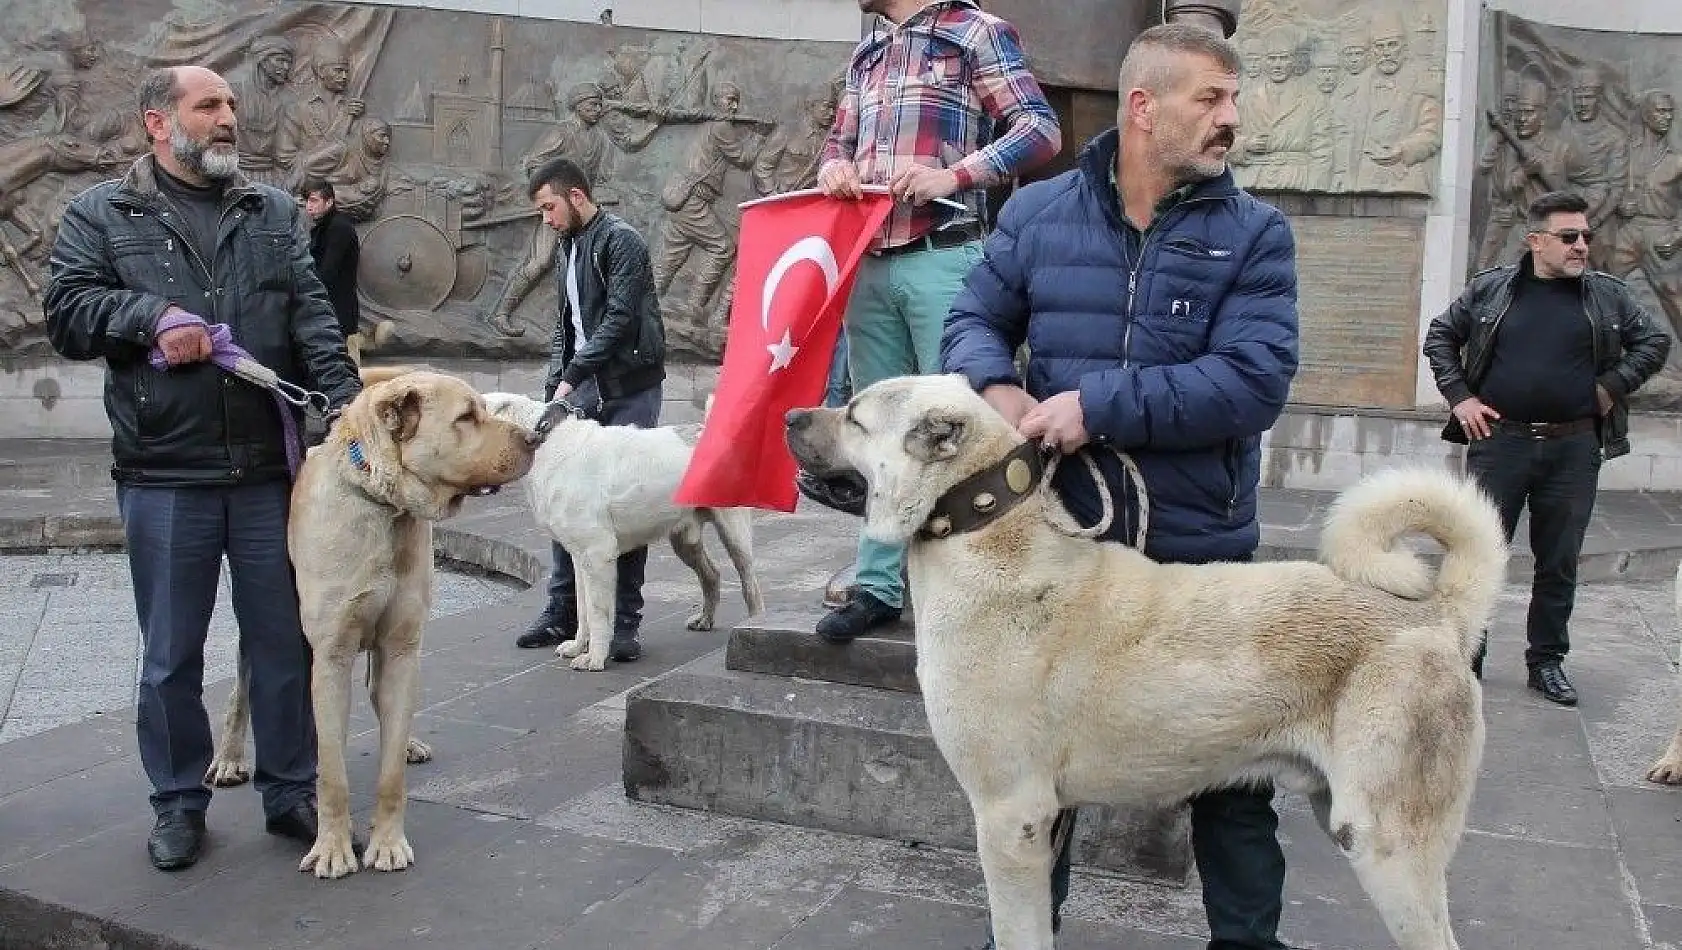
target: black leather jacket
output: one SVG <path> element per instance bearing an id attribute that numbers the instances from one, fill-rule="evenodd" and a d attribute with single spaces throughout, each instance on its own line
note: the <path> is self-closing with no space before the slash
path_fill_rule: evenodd
<path id="1" fill-rule="evenodd" d="M 226 187 L 214 260 L 202 262 L 159 190 L 153 156 L 138 159 L 123 179 L 103 182 L 76 196 L 64 210 L 51 258 L 43 305 L 49 341 L 58 353 L 72 360 L 106 360 L 104 402 L 113 430 L 114 478 L 120 482 L 159 486 L 228 485 L 288 477 L 279 408 L 270 392 L 232 376 L 208 361 L 156 371 L 148 361 L 158 319 L 171 304 L 211 322 L 229 325 L 234 342 L 285 380 L 326 394 L 332 408 L 341 408 L 362 388 L 325 290 L 314 269 L 300 207 L 283 191 L 237 178 Z"/>
<path id="2" fill-rule="evenodd" d="M 618 399 L 644 390 L 664 380 L 665 334 L 647 246 L 640 234 L 624 220 L 606 211 L 600 211 L 577 235 L 560 240 L 553 268 L 558 286 L 559 317 L 553 332 L 545 395 L 549 399 L 561 380 L 573 387 L 594 376 L 603 399 Z M 585 340 L 576 340 L 566 287 L 568 265 L 574 241 L 578 251 L 578 294 Z"/>
<path id="3" fill-rule="evenodd" d="M 1629 453 L 1627 397 L 1664 366 L 1670 347 L 1670 337 L 1648 317 L 1621 280 L 1602 272 L 1589 270 L 1582 279 L 1584 312 L 1594 328 L 1594 361 L 1598 381 L 1613 398 L 1613 408 L 1596 426 L 1604 460 Z M 1490 365 L 1491 341 L 1512 300 L 1514 279 L 1531 272 L 1532 258 L 1527 252 L 1520 262 L 1482 271 L 1474 276 L 1458 299 L 1431 323 L 1422 349 L 1430 364 L 1438 388 L 1451 407 L 1476 393 Z M 1447 441 L 1464 444 L 1467 440 L 1458 420 L 1451 417 L 1441 436 Z"/>

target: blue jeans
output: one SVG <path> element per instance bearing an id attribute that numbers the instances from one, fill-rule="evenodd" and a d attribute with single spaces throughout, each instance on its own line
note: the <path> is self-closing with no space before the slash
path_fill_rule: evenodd
<path id="1" fill-rule="evenodd" d="M 267 816 L 279 815 L 313 796 L 316 773 L 316 735 L 310 699 L 310 652 L 300 624 L 296 589 L 286 543 L 290 483 L 282 480 L 237 487 L 161 488 L 118 485 L 117 501 L 126 536 L 138 620 L 143 639 L 143 662 L 138 691 L 137 728 L 141 761 L 154 789 L 150 800 L 156 812 L 207 809 L 212 792 L 203 779 L 213 755 L 213 737 L 202 697 L 204 649 L 225 554 L 229 565 L 233 608 L 238 623 L 240 661 L 248 676 L 250 724 L 255 750 L 253 779 Z"/>
<path id="2" fill-rule="evenodd" d="M 859 265 L 844 319 L 849 367 L 854 393 L 880 380 L 902 375 L 940 373 L 940 343 L 951 304 L 969 271 L 982 259 L 982 244 L 979 240 L 948 248 L 928 249 L 888 256 L 865 256 Z M 903 606 L 904 546 L 879 544 L 861 536 L 858 548 L 856 581 L 859 588 L 888 606 Z"/>
<path id="3" fill-rule="evenodd" d="M 591 412 L 593 418 L 605 425 L 629 425 L 647 428 L 657 425 L 663 397 L 663 386 L 659 384 L 626 397 L 600 401 L 593 384 L 587 381 L 569 400 Z M 648 550 L 645 545 L 623 553 L 617 560 L 617 580 L 614 630 L 616 635 L 634 635 L 640 627 L 644 602 L 642 593 Z M 548 588 L 550 615 L 559 623 L 564 618 L 577 622 L 577 592 L 575 570 L 570 554 L 559 543 L 551 542 L 553 566 Z"/>

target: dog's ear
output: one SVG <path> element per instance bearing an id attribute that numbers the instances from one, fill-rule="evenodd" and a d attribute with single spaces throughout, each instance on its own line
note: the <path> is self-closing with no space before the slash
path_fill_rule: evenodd
<path id="1" fill-rule="evenodd" d="M 904 447 L 908 454 L 925 462 L 944 461 L 956 457 L 965 429 L 965 424 L 961 419 L 938 412 L 930 412 L 920 419 L 905 436 Z"/>
<path id="2" fill-rule="evenodd" d="M 419 426 L 422 407 L 422 395 L 416 388 L 399 384 L 389 386 L 374 406 L 377 417 L 395 441 L 402 443 L 412 438 Z"/>

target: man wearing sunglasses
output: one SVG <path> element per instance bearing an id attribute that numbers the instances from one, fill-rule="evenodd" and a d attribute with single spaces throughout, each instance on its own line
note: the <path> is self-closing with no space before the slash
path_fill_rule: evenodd
<path id="1" fill-rule="evenodd" d="M 1671 340 L 1638 305 L 1622 281 L 1587 266 L 1593 233 L 1587 221 L 1588 202 L 1573 192 L 1549 192 L 1528 206 L 1527 251 L 1517 263 L 1482 271 L 1431 325 L 1423 346 L 1438 387 L 1453 410 L 1442 438 L 1467 445 L 1466 466 L 1498 505 L 1510 543 L 1521 511 L 1529 504 L 1531 548 L 1535 566 L 1527 623 L 1528 685 L 1556 704 L 1575 705 L 1578 695 L 1560 666 L 1569 650 L 1567 627 L 1574 601 L 1577 560 L 1593 508 L 1601 463 L 1629 452 L 1627 398 L 1664 366 Z M 1481 677 L 1485 649 L 1481 648 L 1473 669 Z"/>

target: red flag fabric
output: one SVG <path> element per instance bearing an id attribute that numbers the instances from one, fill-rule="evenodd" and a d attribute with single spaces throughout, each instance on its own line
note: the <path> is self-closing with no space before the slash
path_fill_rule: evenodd
<path id="1" fill-rule="evenodd" d="M 831 199 L 809 190 L 743 203 L 738 245 L 736 282 L 719 382 L 696 449 L 674 497 L 676 504 L 713 507 L 752 507 L 788 512 L 795 508 L 797 466 L 784 441 L 784 416 L 791 408 L 816 406 L 822 399 L 844 311 L 862 255 L 892 209 L 892 198 L 883 191 L 871 190 L 860 200 Z"/>

